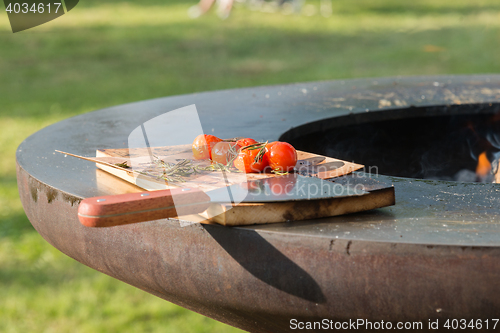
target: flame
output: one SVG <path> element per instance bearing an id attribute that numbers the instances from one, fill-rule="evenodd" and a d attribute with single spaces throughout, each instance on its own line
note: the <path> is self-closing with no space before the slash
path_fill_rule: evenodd
<path id="1" fill-rule="evenodd" d="M 490 173 L 491 169 L 491 164 L 488 159 L 486 155 L 486 150 L 479 155 L 478 159 L 478 163 L 476 169 L 476 174 L 481 177 L 485 177 L 486 176 Z"/>

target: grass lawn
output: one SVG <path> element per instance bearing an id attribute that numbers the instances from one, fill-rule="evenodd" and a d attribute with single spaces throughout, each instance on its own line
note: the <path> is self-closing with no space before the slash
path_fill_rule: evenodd
<path id="1" fill-rule="evenodd" d="M 229 19 L 222 21 L 213 13 L 196 20 L 187 18 L 187 9 L 196 2 L 156 0 L 131 1 L 107 0 L 82 0 L 76 8 L 56 21 L 13 35 L 5 11 L 0 14 L 0 332 L 234 332 L 238 330 L 171 304 L 83 266 L 55 250 L 38 235 L 25 216 L 18 197 L 15 172 L 15 150 L 22 140 L 43 127 L 68 117 L 108 106 L 163 96 L 228 88 L 318 80 L 405 75 L 500 73 L 500 0 L 415 0 L 410 2 L 398 0 L 333 0 L 333 15 L 329 17 L 256 12 L 238 3 Z"/>

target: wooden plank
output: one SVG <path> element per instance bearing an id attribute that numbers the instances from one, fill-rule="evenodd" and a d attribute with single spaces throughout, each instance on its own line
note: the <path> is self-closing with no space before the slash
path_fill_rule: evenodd
<path id="1" fill-rule="evenodd" d="M 228 226 L 237 226 L 258 224 L 274 223 L 301 220 L 307 220 L 335 216 L 364 211 L 394 205 L 395 201 L 394 188 L 381 186 L 381 189 L 373 190 L 368 195 L 316 200 L 273 203 L 246 204 L 242 203 L 237 205 L 225 204 L 212 204 L 206 212 L 202 214 L 206 218 L 217 223 Z"/>

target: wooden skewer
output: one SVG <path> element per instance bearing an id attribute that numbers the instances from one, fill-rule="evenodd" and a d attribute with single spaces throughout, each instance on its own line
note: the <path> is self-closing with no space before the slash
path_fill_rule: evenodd
<path id="1" fill-rule="evenodd" d="M 109 162 L 101 161 L 95 158 L 86 157 L 73 154 L 57 150 L 54 151 L 67 155 L 90 161 L 96 163 L 105 165 L 110 167 L 128 172 L 131 172 L 139 175 L 142 173 L 133 170 L 132 168 L 125 168 L 121 167 Z"/>

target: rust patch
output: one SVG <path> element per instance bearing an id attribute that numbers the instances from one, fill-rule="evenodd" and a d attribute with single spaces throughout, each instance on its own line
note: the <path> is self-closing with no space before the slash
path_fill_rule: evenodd
<path id="1" fill-rule="evenodd" d="M 38 185 L 39 183 L 30 175 L 29 174 L 28 181 L 28 185 L 31 196 L 34 202 L 37 202 L 38 200 L 38 193 L 40 190 L 39 186 Z"/>
<path id="2" fill-rule="evenodd" d="M 62 196 L 64 201 L 71 203 L 71 206 L 74 206 L 75 204 L 79 205 L 82 200 L 82 199 L 66 194 L 63 194 Z"/>
<path id="3" fill-rule="evenodd" d="M 464 246 L 460 247 L 462 251 L 468 251 L 466 250 L 473 251 L 484 251 L 485 249 L 485 248 L 477 246 Z"/>
<path id="4" fill-rule="evenodd" d="M 48 203 L 50 203 L 55 199 L 57 198 L 58 193 L 55 189 L 48 187 L 46 190 L 46 194 Z"/>
<path id="5" fill-rule="evenodd" d="M 29 189 L 32 198 L 34 202 L 38 201 L 39 192 L 45 192 L 47 199 L 47 203 L 51 203 L 57 198 L 59 194 L 58 190 L 51 187 L 40 182 L 36 179 L 30 176 L 29 175 L 28 184 Z M 80 203 L 82 199 L 80 198 L 63 193 L 61 193 L 64 201 L 69 202 L 73 206 Z"/>
<path id="6" fill-rule="evenodd" d="M 348 241 L 346 248 L 346 251 L 347 255 L 350 255 L 350 248 L 352 244 L 352 241 Z"/>
<path id="7" fill-rule="evenodd" d="M 32 184 L 29 185 L 31 196 L 34 202 L 37 202 L 38 198 L 38 191 L 37 187 Z"/>

